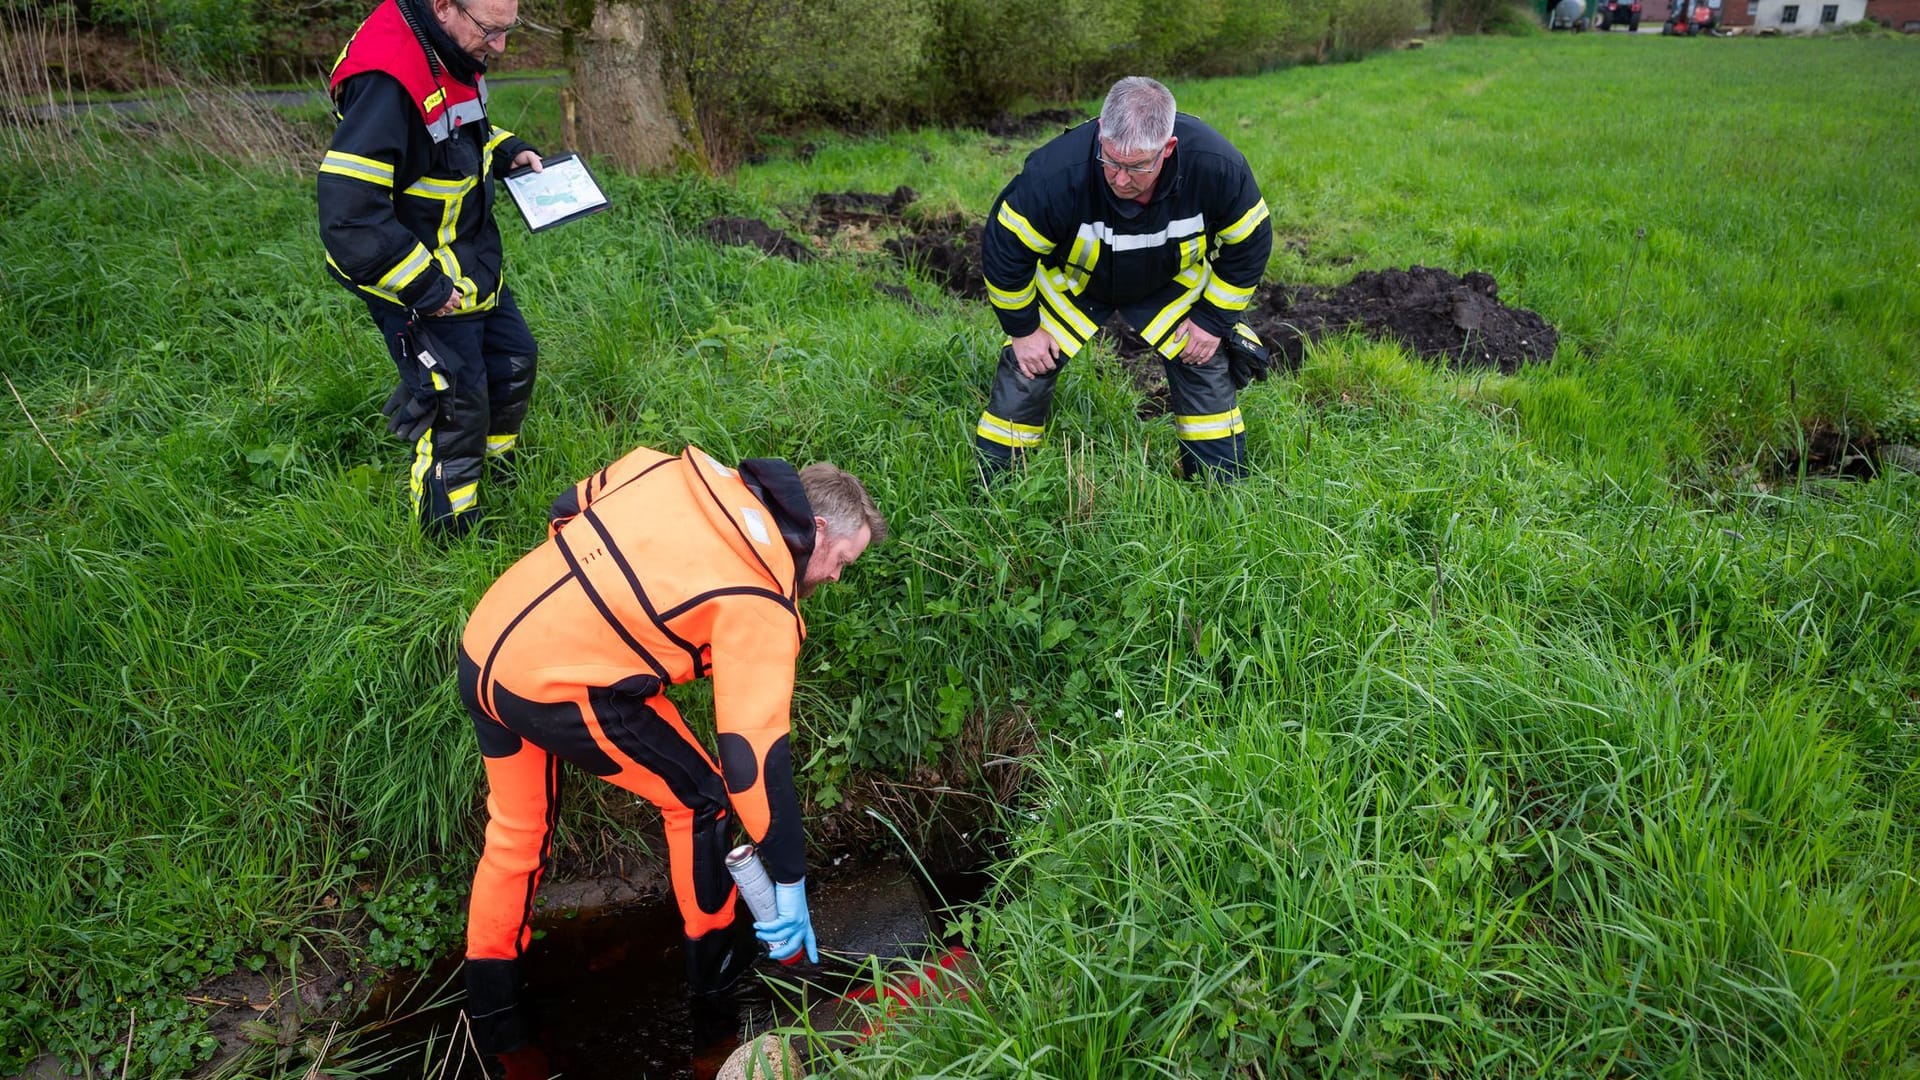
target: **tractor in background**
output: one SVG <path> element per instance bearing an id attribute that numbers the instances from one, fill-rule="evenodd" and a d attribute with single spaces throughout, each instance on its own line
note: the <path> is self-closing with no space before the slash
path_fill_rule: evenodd
<path id="1" fill-rule="evenodd" d="M 1631 32 L 1637 32 L 1642 18 L 1642 0 L 1600 0 L 1600 13 L 1598 29 L 1605 32 L 1623 24 Z M 1683 3 L 1688 0 L 1676 0 Z"/>

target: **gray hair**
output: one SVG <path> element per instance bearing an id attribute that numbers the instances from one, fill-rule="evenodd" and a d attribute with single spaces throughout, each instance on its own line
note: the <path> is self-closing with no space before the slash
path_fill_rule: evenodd
<path id="1" fill-rule="evenodd" d="M 1141 76 L 1121 78 L 1109 91 L 1100 115 L 1100 137 L 1112 144 L 1115 150 L 1124 154 L 1159 151 L 1173 133 L 1176 108 L 1173 93 L 1157 80 Z"/>
<path id="2" fill-rule="evenodd" d="M 799 479 L 814 513 L 826 522 L 828 532 L 835 537 L 853 537 L 864 523 L 870 530 L 870 543 L 876 545 L 884 541 L 888 533 L 887 523 L 862 483 L 856 477 L 827 462 L 816 462 L 798 470 Z"/>

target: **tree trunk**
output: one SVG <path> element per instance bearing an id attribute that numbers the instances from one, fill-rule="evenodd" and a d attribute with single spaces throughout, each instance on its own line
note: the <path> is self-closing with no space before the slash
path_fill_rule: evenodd
<path id="1" fill-rule="evenodd" d="M 666 4 L 644 0 L 577 0 L 565 6 L 568 13 L 567 48 L 579 149 L 598 160 L 607 160 L 630 172 L 658 174 L 688 167 L 707 172 L 709 165 L 684 72 L 678 67 L 672 46 L 671 17 Z"/>

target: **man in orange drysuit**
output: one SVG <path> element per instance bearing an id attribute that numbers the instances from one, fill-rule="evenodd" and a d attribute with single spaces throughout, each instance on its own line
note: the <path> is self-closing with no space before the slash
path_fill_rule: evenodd
<path id="1" fill-rule="evenodd" d="M 722 990 L 751 965 L 759 949 L 732 929 L 736 892 L 724 863 L 736 815 L 775 883 L 780 918 L 754 927 L 776 959 L 817 951 L 805 900 L 805 851 L 788 736 L 795 663 L 805 630 L 796 604 L 886 536 L 886 523 L 858 479 L 827 463 L 797 469 L 780 459 L 750 459 L 731 469 L 695 447 L 677 456 L 642 447 L 580 483 L 553 503 L 549 539 L 500 576 L 472 613 L 460 646 L 458 683 L 478 736 L 490 788 L 485 846 L 472 885 L 465 970 L 472 1029 L 482 1052 L 501 1055 L 527 1043 L 529 1027 L 519 1005 L 517 961 L 531 942 L 530 918 L 551 845 L 562 759 L 653 802 L 663 813 L 674 893 L 684 921 L 689 984 L 696 995 Z M 713 678 L 719 764 L 707 753 L 664 694 L 667 687 L 701 677 Z"/>

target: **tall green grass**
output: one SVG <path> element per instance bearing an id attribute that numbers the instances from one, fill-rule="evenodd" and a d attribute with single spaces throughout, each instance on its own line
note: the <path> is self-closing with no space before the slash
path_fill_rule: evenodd
<path id="1" fill-rule="evenodd" d="M 417 539 L 403 514 L 404 462 L 376 418 L 391 369 L 359 306 L 323 276 L 304 170 L 225 165 L 170 140 L 106 132 L 76 159 L 12 161 L 0 173 L 0 364 L 20 396 L 0 406 L 0 731 L 0 1071 L 47 1051 L 115 1075 L 176 1075 L 210 1053 L 189 989 L 214 973 L 352 954 L 337 907 L 403 896 L 417 874 L 458 875 L 476 850 L 480 775 L 449 676 L 461 619 L 494 576 L 540 539 L 551 495 L 637 443 L 837 461 L 869 479 L 897 536 L 811 602 L 797 713 L 807 792 L 824 807 L 861 772 L 927 760 L 971 724 L 1034 727 L 1041 788 L 1009 811 L 996 902 L 962 920 L 987 975 L 969 998 L 894 1024 L 839 1067 L 870 1075 L 1898 1075 L 1914 1058 L 1920 898 L 1913 893 L 1920 588 L 1912 476 L 1849 484 L 1751 469 L 1819 420 L 1873 432 L 1915 396 L 1915 55 L 1898 41 L 1684 42 L 1559 38 L 1457 42 L 1353 65 L 1175 87 L 1255 161 L 1284 240 L 1269 278 L 1337 282 L 1356 269 L 1418 262 L 1487 271 L 1566 333 L 1555 364 L 1511 379 L 1438 374 L 1387 345 L 1336 339 L 1244 397 L 1257 476 L 1224 492 L 1174 481 L 1171 428 L 1137 419 L 1126 380 L 1093 355 L 1067 369 L 1050 441 L 1025 475 L 982 496 L 966 444 L 999 340 L 989 314 L 914 281 L 915 308 L 873 290 L 902 271 L 854 255 L 800 266 L 706 243 L 699 226 L 718 212 L 775 212 L 819 190 L 918 188 L 933 202 L 979 213 L 1030 144 L 951 132 L 821 140 L 811 165 L 776 161 L 729 182 L 608 180 L 615 210 L 531 239 L 508 221 L 510 275 L 544 351 L 519 487 L 496 493 L 481 537 L 444 549 Z M 649 842 L 629 800 L 582 782 L 568 794 L 562 864 Z M 1622 89 L 1698 85 L 1741 119 L 1683 125 Z M 552 88 L 502 91 L 506 124 L 554 147 Z M 1823 94 L 1878 103 L 1837 118 L 1799 104 Z"/>

